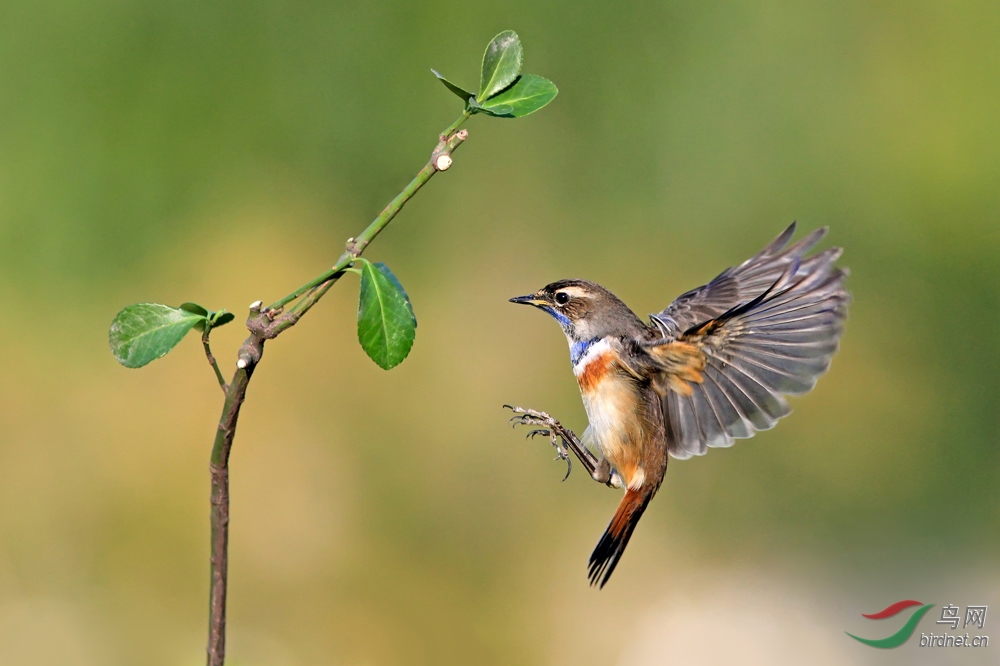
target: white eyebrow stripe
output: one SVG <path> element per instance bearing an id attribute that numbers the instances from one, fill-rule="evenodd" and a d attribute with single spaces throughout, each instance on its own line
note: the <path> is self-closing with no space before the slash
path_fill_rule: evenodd
<path id="1" fill-rule="evenodd" d="M 569 296 L 573 298 L 582 298 L 588 296 L 588 292 L 582 288 L 574 286 L 569 286 L 560 289 L 555 293 L 565 293 Z"/>

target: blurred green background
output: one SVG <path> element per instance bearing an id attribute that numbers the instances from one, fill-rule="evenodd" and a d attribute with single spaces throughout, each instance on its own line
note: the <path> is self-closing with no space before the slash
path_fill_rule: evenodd
<path id="1" fill-rule="evenodd" d="M 801 663 L 829 664 L 995 663 L 997 650 L 874 650 L 845 637 L 843 630 L 878 639 L 899 627 L 860 618 L 902 598 L 944 605 L 1000 604 L 1000 351 L 1000 5 L 988 2 L 635 2 L 380 3 L 13 0 L 0 11 L 0 294 L 6 305 L 0 388 L 0 664 L 117 665 L 203 664 L 208 591 L 208 456 L 222 397 L 194 338 L 140 372 L 120 368 L 107 349 L 107 326 L 120 307 L 138 301 L 195 302 L 243 314 L 251 300 L 273 301 L 325 269 L 421 165 L 461 105 L 428 72 L 431 66 L 474 88 L 483 47 L 502 28 L 520 32 L 527 70 L 553 79 L 561 90 L 553 105 L 522 121 L 474 117 L 454 167 L 423 190 L 365 255 L 388 263 L 409 290 L 420 324 L 411 358 L 387 374 L 366 358 L 355 340 L 356 279 L 348 275 L 298 328 L 270 345 L 249 392 L 233 454 L 229 664 L 242 665 Z M 620 497 L 576 472 L 566 483 L 546 441 L 529 442 L 506 426 L 505 401 L 547 410 L 580 432 L 586 424 L 562 334 L 549 318 L 505 301 L 563 276 L 596 279 L 645 315 L 759 249 L 795 218 L 804 230 L 830 225 L 827 243 L 844 246 L 854 300 L 841 350 L 830 371 L 777 429 L 703 458 L 674 463 L 608 588 L 588 589 L 584 564 Z M 237 323 L 216 331 L 214 348 L 229 375 L 245 331 Z M 933 609 L 920 628 L 940 633 Z"/>

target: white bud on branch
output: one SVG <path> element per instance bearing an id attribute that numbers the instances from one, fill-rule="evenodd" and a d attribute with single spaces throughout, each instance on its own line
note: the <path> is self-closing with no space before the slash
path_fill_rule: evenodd
<path id="1" fill-rule="evenodd" d="M 450 155 L 446 154 L 442 154 L 437 156 L 434 163 L 435 167 L 438 171 L 444 171 L 448 169 L 452 165 L 453 161 Z"/>

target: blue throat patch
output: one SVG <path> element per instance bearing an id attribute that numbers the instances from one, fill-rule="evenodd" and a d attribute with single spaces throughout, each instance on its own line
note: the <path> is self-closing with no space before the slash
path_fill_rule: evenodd
<path id="1" fill-rule="evenodd" d="M 571 361 L 574 365 L 582 358 L 590 347 L 600 339 L 594 338 L 589 340 L 572 342 L 570 347 Z M 567 336 L 570 336 L 573 329 L 572 323 L 569 318 L 551 306 L 542 306 L 541 308 L 555 319 L 560 324 Z"/>
<path id="2" fill-rule="evenodd" d="M 548 313 L 559 322 L 561 326 L 565 329 L 571 328 L 571 322 L 567 317 L 550 306 L 545 305 L 541 309 Z"/>
<path id="3" fill-rule="evenodd" d="M 594 343 L 598 342 L 598 337 L 590 340 L 573 342 L 570 347 L 571 361 L 574 365 L 585 355 L 587 351 Z"/>

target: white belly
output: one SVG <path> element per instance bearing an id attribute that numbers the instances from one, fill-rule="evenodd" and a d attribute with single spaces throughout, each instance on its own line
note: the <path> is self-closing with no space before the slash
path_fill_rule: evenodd
<path id="1" fill-rule="evenodd" d="M 614 450 L 622 446 L 627 436 L 628 424 L 635 421 L 634 407 L 636 402 L 631 396 L 633 388 L 621 379 L 609 378 L 602 382 L 594 389 L 588 392 L 582 392 L 582 398 L 590 426 L 593 442 L 606 457 Z"/>

